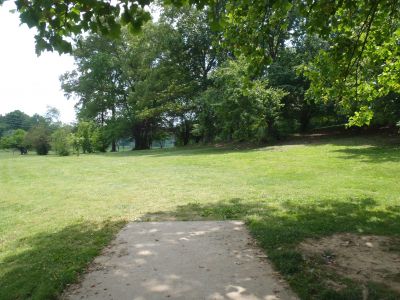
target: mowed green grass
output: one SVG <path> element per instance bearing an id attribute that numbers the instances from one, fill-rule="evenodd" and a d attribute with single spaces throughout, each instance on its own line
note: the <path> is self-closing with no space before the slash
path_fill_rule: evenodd
<path id="1" fill-rule="evenodd" d="M 287 279 L 295 291 L 303 298 L 357 299 L 362 297 L 361 287 L 347 280 L 325 272 L 316 272 L 317 266 L 310 266 L 296 250 L 296 245 L 306 238 L 323 236 L 338 232 L 368 233 L 397 236 L 400 232 L 400 144 L 399 138 L 361 137 L 346 137 L 252 149 L 218 148 L 212 147 L 99 154 L 64 157 L 28 155 L 24 156 L 0 151 L 0 299 L 55 299 L 67 284 L 73 282 L 86 266 L 127 222 L 135 220 L 192 219 L 244 219 L 276 267 Z M 388 298 L 397 296 L 381 286 L 371 283 L 368 294 Z M 323 282 L 333 277 L 349 286 L 341 291 L 333 291 Z"/>

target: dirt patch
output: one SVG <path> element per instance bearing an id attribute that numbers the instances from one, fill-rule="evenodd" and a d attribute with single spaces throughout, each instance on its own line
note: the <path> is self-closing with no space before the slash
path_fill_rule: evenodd
<path id="1" fill-rule="evenodd" d="M 383 284 L 400 293 L 400 239 L 391 237 L 368 235 L 344 234 L 337 234 L 332 236 L 316 240 L 314 239 L 309 239 L 300 244 L 299 247 L 306 259 L 320 259 L 324 264 L 328 268 L 336 273 L 359 282 L 364 285 L 370 282 L 375 282 Z M 340 290 L 340 284 L 336 287 Z"/>

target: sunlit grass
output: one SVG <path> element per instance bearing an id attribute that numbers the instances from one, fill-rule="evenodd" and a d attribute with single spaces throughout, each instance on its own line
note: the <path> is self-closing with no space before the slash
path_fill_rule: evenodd
<path id="1" fill-rule="evenodd" d="M 0 152 L 0 299 L 25 298 L 48 299 L 60 293 L 67 283 L 75 280 L 76 276 L 127 221 L 170 218 L 187 219 L 226 219 L 239 218 L 247 220 L 251 230 L 265 248 L 279 270 L 285 274 L 297 292 L 303 295 L 314 292 L 313 277 L 300 275 L 301 260 L 292 247 L 305 238 L 347 231 L 394 235 L 400 233 L 400 181 L 400 149 L 398 140 L 366 137 L 323 140 L 316 143 L 283 145 L 256 149 L 236 150 L 232 148 L 200 148 L 114 153 L 64 157 L 27 155 L 23 156 Z"/>

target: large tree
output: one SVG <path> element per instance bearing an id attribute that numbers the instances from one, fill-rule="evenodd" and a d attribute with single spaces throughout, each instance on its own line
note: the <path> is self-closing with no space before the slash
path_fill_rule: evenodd
<path id="1" fill-rule="evenodd" d="M 118 136 L 116 120 L 119 108 L 123 99 L 125 92 L 121 76 L 120 61 L 118 57 L 120 42 L 96 35 L 91 35 L 85 38 L 81 38 L 76 48 L 73 53 L 77 67 L 76 69 L 61 76 L 62 87 L 67 97 L 74 97 L 78 98 L 77 108 L 78 110 L 78 119 L 94 120 L 102 127 L 104 132 L 112 146 L 112 151 L 116 151 L 116 140 Z"/>
<path id="2" fill-rule="evenodd" d="M 219 44 L 220 32 L 212 29 L 208 18 L 209 10 L 197 10 L 192 7 L 186 7 L 178 9 L 171 7 L 165 7 L 162 12 L 160 22 L 168 24 L 174 29 L 175 38 L 173 44 L 169 43 L 169 48 L 173 49 L 170 58 L 170 68 L 180 68 L 179 77 L 176 86 L 180 86 L 180 92 L 176 100 L 176 108 L 173 115 L 178 140 L 185 146 L 193 138 L 192 133 L 193 127 L 200 114 L 206 115 L 206 108 L 202 102 L 196 101 L 199 95 L 205 91 L 211 83 L 210 75 L 227 57 L 226 50 Z"/>
<path id="3" fill-rule="evenodd" d="M 222 60 L 223 56 L 214 45 L 214 35 L 207 22 L 207 14 L 190 8 L 179 10 L 171 8 L 163 10 L 159 23 L 147 23 L 140 33 L 132 34 L 127 30 L 123 30 L 120 40 L 114 40 L 98 35 L 90 35 L 81 39 L 73 53 L 77 64 L 77 69 L 62 76 L 63 88 L 67 95 L 78 97 L 78 115 L 79 119 L 94 120 L 108 128 L 118 129 L 121 136 L 116 135 L 115 129 L 112 133 L 114 140 L 128 133 L 135 139 L 135 149 L 145 149 L 150 147 L 152 141 L 163 135 L 159 131 L 174 133 L 183 144 L 189 143 L 194 120 L 200 108 L 195 99 L 210 84 L 209 75 Z"/>

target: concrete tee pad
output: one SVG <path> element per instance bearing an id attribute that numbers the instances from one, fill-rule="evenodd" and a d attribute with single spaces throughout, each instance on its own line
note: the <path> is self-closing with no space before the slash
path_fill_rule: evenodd
<path id="1" fill-rule="evenodd" d="M 63 295 L 63 299 L 105 299 L 126 300 L 175 299 L 238 299 L 248 300 L 297 299 L 287 286 L 272 269 L 264 253 L 258 249 L 243 223 L 235 221 L 211 222 L 196 221 L 194 222 L 147 222 L 130 223 L 120 232 L 116 238 L 91 265 L 80 284 L 70 286 Z"/>

